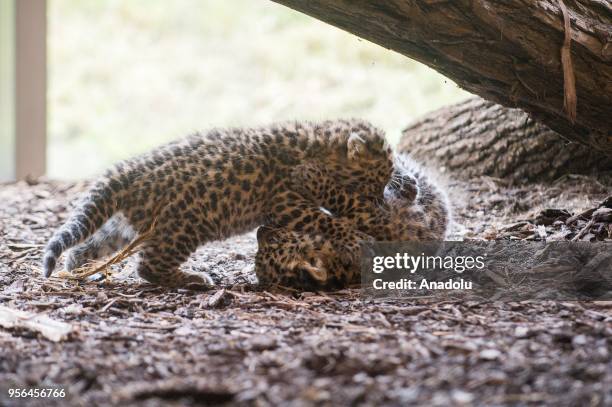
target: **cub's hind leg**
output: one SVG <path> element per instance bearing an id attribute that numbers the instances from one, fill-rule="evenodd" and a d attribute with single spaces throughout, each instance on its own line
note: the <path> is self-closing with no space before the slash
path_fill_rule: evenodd
<path id="1" fill-rule="evenodd" d="M 151 283 L 169 287 L 187 287 L 208 288 L 213 285 L 211 279 L 204 274 L 195 274 L 182 271 L 180 267 L 199 246 L 199 240 L 190 225 L 176 224 L 158 225 L 151 238 L 145 241 L 138 253 L 137 273 L 142 278 Z"/>
<path id="2" fill-rule="evenodd" d="M 121 214 L 117 214 L 107 221 L 103 226 L 84 242 L 68 251 L 65 261 L 65 270 L 71 271 L 86 264 L 114 253 L 127 245 L 136 235 L 134 230 L 125 217 Z"/>

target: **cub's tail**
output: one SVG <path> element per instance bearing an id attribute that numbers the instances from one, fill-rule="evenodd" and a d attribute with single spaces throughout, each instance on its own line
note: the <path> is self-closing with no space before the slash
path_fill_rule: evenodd
<path id="1" fill-rule="evenodd" d="M 107 176 L 95 184 L 88 192 L 82 201 L 62 226 L 56 231 L 47 244 L 43 256 L 42 265 L 44 276 L 49 277 L 55 269 L 58 258 L 67 249 L 78 244 L 90 236 L 108 220 L 118 209 L 119 201 L 118 197 L 119 193 L 124 187 L 119 180 L 111 176 Z"/>

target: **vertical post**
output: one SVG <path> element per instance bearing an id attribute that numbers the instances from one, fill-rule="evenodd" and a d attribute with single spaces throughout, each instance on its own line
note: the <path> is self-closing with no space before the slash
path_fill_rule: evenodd
<path id="1" fill-rule="evenodd" d="M 0 0 L 0 181 L 7 181 L 15 178 L 15 114 L 14 97 L 15 93 L 14 74 L 15 67 L 14 48 L 15 43 L 14 36 L 14 0 Z"/>
<path id="2" fill-rule="evenodd" d="M 18 180 L 27 177 L 37 177 L 45 174 L 46 168 L 46 146 L 47 112 L 46 99 L 47 77 L 47 33 L 46 0 L 16 0 L 15 7 L 15 176 Z"/>
<path id="3" fill-rule="evenodd" d="M 46 164 L 46 58 L 46 0 L 0 0 L 0 181 L 37 177 L 45 174 Z"/>

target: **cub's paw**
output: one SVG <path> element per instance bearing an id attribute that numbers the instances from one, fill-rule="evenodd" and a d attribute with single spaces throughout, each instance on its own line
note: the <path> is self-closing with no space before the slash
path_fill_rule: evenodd
<path id="1" fill-rule="evenodd" d="M 66 271 L 70 272 L 89 263 L 97 258 L 97 253 L 92 253 L 89 247 L 81 245 L 71 249 L 67 252 L 65 256 L 64 267 Z"/>
<path id="2" fill-rule="evenodd" d="M 180 286 L 191 289 L 200 290 L 206 290 L 210 289 L 214 287 L 214 283 L 211 278 L 207 275 L 203 273 L 196 274 L 192 273 L 186 273 L 182 279 Z"/>
<path id="3" fill-rule="evenodd" d="M 361 242 L 375 242 L 375 239 L 371 236 L 365 233 L 358 231 L 353 231 L 347 239 L 340 239 L 334 243 L 335 249 L 335 256 L 341 263 L 345 267 L 352 267 L 359 266 L 361 258 Z"/>

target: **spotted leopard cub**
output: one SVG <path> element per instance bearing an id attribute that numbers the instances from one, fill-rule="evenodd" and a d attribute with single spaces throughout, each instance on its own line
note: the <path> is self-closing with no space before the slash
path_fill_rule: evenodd
<path id="1" fill-rule="evenodd" d="M 70 270 L 122 248 L 137 235 L 147 232 L 151 236 L 139 247 L 137 269 L 139 276 L 150 282 L 166 286 L 208 285 L 209 281 L 202 275 L 184 273 L 179 267 L 197 247 L 205 243 L 248 231 L 262 224 L 326 237 L 335 251 L 351 246 L 361 236 L 359 232 L 328 212 L 321 211 L 319 204 L 302 195 L 292 178 L 295 168 L 323 163 L 333 172 L 338 181 L 378 185 L 378 193 L 381 197 L 392 170 L 392 154 L 382 131 L 361 120 L 338 120 L 318 123 L 284 123 L 258 128 L 213 130 L 164 145 L 147 154 L 119 163 L 111 169 L 90 189 L 64 225 L 58 229 L 47 244 L 43 259 L 44 276 L 50 276 L 61 253 L 70 247 L 65 266 Z M 359 252 L 342 250 L 343 255 L 356 260 Z"/>
<path id="2" fill-rule="evenodd" d="M 365 184 L 358 182 L 346 182 L 337 177 L 333 170 L 320 163 L 308 163 L 296 167 L 293 172 L 294 188 L 302 195 L 336 216 L 337 221 L 353 231 L 350 244 L 344 247 L 352 251 L 363 241 L 437 241 L 445 239 L 450 219 L 449 205 L 445 195 L 406 154 L 396 156 L 393 174 L 384 190 L 384 195 L 379 195 L 376 184 Z M 333 289 L 360 283 L 360 266 L 358 257 L 348 256 L 323 234 L 270 225 L 264 225 L 258 229 L 257 236 L 259 248 L 256 257 L 256 273 L 260 284 L 298 287 L 302 289 Z"/>

